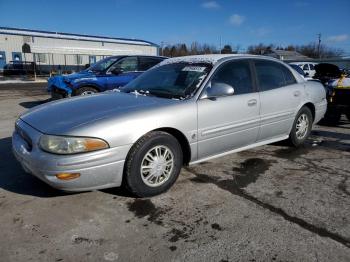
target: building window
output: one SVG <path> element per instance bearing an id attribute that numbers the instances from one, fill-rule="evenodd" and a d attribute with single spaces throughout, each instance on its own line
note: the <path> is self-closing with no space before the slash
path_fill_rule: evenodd
<path id="1" fill-rule="evenodd" d="M 76 61 L 75 61 L 77 65 L 81 65 L 82 63 L 82 55 L 76 55 L 75 57 Z"/>
<path id="2" fill-rule="evenodd" d="M 42 53 L 38 53 L 37 55 L 36 53 L 36 62 L 41 63 L 46 63 L 46 54 Z"/>

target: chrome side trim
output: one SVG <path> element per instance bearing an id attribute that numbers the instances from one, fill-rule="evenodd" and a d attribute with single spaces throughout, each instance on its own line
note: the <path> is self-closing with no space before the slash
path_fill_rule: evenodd
<path id="1" fill-rule="evenodd" d="M 189 163 L 189 165 L 199 164 L 197 163 L 199 163 L 217 158 L 228 155 L 234 153 L 240 152 L 245 150 L 268 144 L 283 140 L 288 138 L 290 136 L 286 135 L 283 135 L 285 136 L 282 136 L 271 139 L 266 140 L 256 143 L 246 146 L 229 151 L 215 155 L 211 156 L 198 160 Z"/>

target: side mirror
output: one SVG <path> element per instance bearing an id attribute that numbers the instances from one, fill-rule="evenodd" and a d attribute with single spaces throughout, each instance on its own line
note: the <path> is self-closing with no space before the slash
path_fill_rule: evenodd
<path id="1" fill-rule="evenodd" d="M 230 96 L 234 94 L 234 88 L 230 85 L 225 83 L 219 82 L 212 82 L 207 86 L 204 94 L 202 97 L 202 98 L 211 99 L 219 97 Z"/>
<path id="2" fill-rule="evenodd" d="M 307 77 L 309 76 L 309 73 L 305 73 L 304 76 Z"/>
<path id="3" fill-rule="evenodd" d="M 115 68 L 110 72 L 114 75 L 119 75 L 123 73 L 125 71 L 123 69 L 119 68 Z"/>

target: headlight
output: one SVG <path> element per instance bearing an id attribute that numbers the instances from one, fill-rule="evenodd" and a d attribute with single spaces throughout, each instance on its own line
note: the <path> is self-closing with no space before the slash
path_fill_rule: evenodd
<path id="1" fill-rule="evenodd" d="M 45 151 L 56 154 L 73 154 L 94 151 L 109 148 L 108 143 L 103 140 L 95 138 L 77 137 L 51 136 L 53 135 L 43 135 L 40 139 L 39 144 L 41 148 Z"/>

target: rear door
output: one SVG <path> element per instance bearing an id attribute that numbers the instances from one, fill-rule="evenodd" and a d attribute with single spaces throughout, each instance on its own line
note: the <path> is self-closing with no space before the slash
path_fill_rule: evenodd
<path id="1" fill-rule="evenodd" d="M 121 59 L 114 64 L 110 67 L 107 73 L 108 77 L 107 82 L 107 89 L 111 90 L 112 89 L 118 88 L 125 85 L 135 78 L 140 74 L 138 68 L 138 58 L 135 56 L 129 56 L 131 57 L 126 57 Z M 116 69 L 117 69 L 121 72 L 119 74 L 115 74 L 111 73 Z"/>
<path id="2" fill-rule="evenodd" d="M 288 135 L 296 114 L 296 111 L 299 107 L 302 101 L 302 97 L 304 89 L 303 84 L 299 84 L 290 70 L 284 65 L 278 62 L 265 60 L 254 60 L 256 76 L 260 95 L 260 111 L 261 123 L 258 141 L 262 141 Z"/>
<path id="3" fill-rule="evenodd" d="M 197 103 L 198 111 L 198 159 L 222 153 L 254 143 L 257 139 L 259 130 L 259 123 L 260 119 L 259 114 L 260 103 L 259 94 L 256 90 L 254 84 L 251 71 L 251 63 L 247 60 L 237 60 L 227 62 L 220 66 L 216 71 L 211 79 L 211 85 L 215 82 L 229 84 L 234 88 L 234 95 L 223 97 L 218 97 L 214 99 L 199 99 Z"/>

